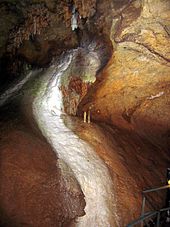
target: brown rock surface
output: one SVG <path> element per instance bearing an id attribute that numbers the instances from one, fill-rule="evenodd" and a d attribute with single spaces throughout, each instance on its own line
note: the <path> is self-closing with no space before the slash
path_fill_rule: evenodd
<path id="1" fill-rule="evenodd" d="M 61 171 L 58 164 L 63 165 L 60 160 L 57 160 L 56 156 L 52 151 L 48 144 L 42 140 L 42 138 L 34 134 L 26 127 L 18 120 L 15 120 L 4 123 L 1 120 L 0 147 L 1 152 L 0 155 L 0 221 L 0 226 L 4 227 L 25 226 L 25 225 L 38 227 L 42 226 L 46 227 L 53 226 L 59 227 L 60 226 L 68 226 L 76 217 L 84 215 L 84 211 L 85 203 L 83 194 L 71 171 L 66 166 L 64 167 L 65 171 Z"/>
<path id="2" fill-rule="evenodd" d="M 91 105 L 92 117 L 93 119 L 106 122 L 113 125 L 124 128 L 134 130 L 147 137 L 158 139 L 160 143 L 164 142 L 169 144 L 169 138 L 170 120 L 169 116 L 170 110 L 170 56 L 169 58 L 170 47 L 169 28 L 170 24 L 169 20 L 170 10 L 170 6 L 169 1 L 143 1 L 143 6 L 140 1 L 134 1 L 125 8 L 119 16 L 113 20 L 113 24 L 111 32 L 111 38 L 115 50 L 110 61 L 105 68 L 94 85 L 89 94 L 83 101 L 79 108 L 80 112 L 88 109 Z"/>
<path id="3" fill-rule="evenodd" d="M 83 18 L 87 18 L 91 16 L 93 16 L 96 11 L 96 0 L 85 0 L 87 1 L 81 0 L 74 0 L 74 3 L 80 14 Z"/>
<path id="4" fill-rule="evenodd" d="M 51 61 L 52 57 L 60 55 L 63 51 L 77 47 L 84 34 L 82 31 L 85 31 L 96 36 L 103 35 L 107 35 L 108 37 L 112 19 L 112 9 L 113 5 L 111 0 L 95 2 L 96 0 L 81 1 L 77 0 L 73 1 L 35 0 L 28 1 L 24 0 L 21 2 L 17 0 L 13 1 L 5 0 L 0 5 L 1 12 L 0 19 L 2 23 L 0 38 L 0 47 L 2 51 L 0 54 L 0 58 L 5 54 L 12 56 L 14 60 L 16 57 L 23 58 L 27 62 L 34 65 L 44 66 Z M 81 31 L 79 34 L 71 30 L 71 25 L 72 9 L 74 5 L 82 19 L 79 20 L 79 27 Z"/>
<path id="5" fill-rule="evenodd" d="M 135 133 L 109 126 L 105 124 L 100 125 L 83 123 L 83 119 L 77 119 L 73 117 L 71 119 L 67 117 L 65 120 L 67 126 L 71 128 L 78 135 L 92 145 L 98 155 L 103 159 L 109 170 L 113 180 L 113 184 L 114 192 L 117 204 L 118 215 L 120 219 L 120 225 L 121 227 L 126 225 L 133 220 L 139 217 L 141 210 L 142 199 L 141 192 L 145 189 L 157 187 L 166 184 L 166 169 L 170 164 L 170 159 L 168 152 L 164 151 L 156 144 L 154 145 L 146 139 L 142 138 Z M 165 192 L 163 191 L 147 195 L 146 210 L 150 210 L 159 209 L 165 205 Z"/>
<path id="6" fill-rule="evenodd" d="M 9 34 L 10 34 L 10 30 L 19 22 L 19 15 L 17 15 L 13 12 L 12 11 L 9 15 L 9 11 L 7 6 L 3 5 L 0 4 L 0 8 L 1 12 L 0 21 L 1 26 L 0 29 L 0 59 L 6 50 L 6 47 Z"/>
<path id="7" fill-rule="evenodd" d="M 145 188 L 159 186 L 165 183 L 166 168 L 169 167 L 170 162 L 168 150 L 170 143 L 170 55 L 170 43 L 169 39 L 170 29 L 170 4 L 169 0 L 159 0 L 109 1 L 93 1 L 96 14 L 88 12 L 89 0 L 86 3 L 84 12 L 80 3 L 79 10 L 83 16 L 93 15 L 92 19 L 87 19 L 86 27 L 92 34 L 99 33 L 105 36 L 109 34 L 113 45 L 114 51 L 109 62 L 102 72 L 97 76 L 97 80 L 91 88 L 79 106 L 79 115 L 91 108 L 91 117 L 93 121 L 104 122 L 108 125 L 102 125 L 103 129 L 95 125 L 86 125 L 79 121 L 74 129 L 80 137 L 91 143 L 100 157 L 105 161 L 113 178 L 114 191 L 116 195 L 121 227 L 139 216 L 141 203 L 140 192 Z M 48 148 L 39 138 L 33 138 L 29 133 L 18 130 L 11 130 L 7 137 L 3 134 L 2 147 L 2 179 L 3 185 L 0 192 L 0 197 L 3 215 L 3 220 L 12 218 L 12 226 L 21 222 L 25 222 L 31 225 L 33 220 L 36 225 L 53 226 L 55 222 L 66 223 L 77 216 L 83 214 L 82 195 L 76 186 L 76 193 L 71 194 L 63 182 L 65 197 L 61 192 L 62 184 L 51 184 L 51 179 L 58 183 L 61 178 L 60 172 L 56 172 L 56 162 L 54 162 L 54 154 L 46 155 Z M 64 18 L 69 21 L 71 15 L 67 5 L 64 11 L 54 15 L 49 28 L 43 29 L 41 35 L 37 36 L 35 40 L 24 41 L 18 52 L 23 57 L 29 62 L 34 63 L 45 64 L 53 53 L 61 53 L 63 49 L 71 48 L 77 45 L 77 38 L 67 23 L 62 23 Z M 150 197 L 153 209 L 164 206 L 164 195 Z M 53 12 L 59 12 L 51 0 L 47 7 Z M 55 203 L 55 198 L 64 201 L 67 196 L 71 196 L 61 206 Z M 31 190 L 36 191 L 33 198 L 28 196 Z M 48 209 L 53 212 L 46 216 L 47 206 L 52 206 Z M 57 216 L 58 209 L 62 210 L 61 216 Z M 22 138 L 21 143 L 15 143 L 18 138 Z M 34 155 L 30 155 L 28 148 L 33 151 Z M 41 217 L 47 217 L 46 221 L 42 221 Z M 22 155 L 18 155 L 19 151 L 23 150 Z M 48 192 L 46 186 L 52 187 Z M 81 1 L 74 1 L 76 5 Z M 49 162 L 45 161 L 48 155 Z M 27 166 L 29 166 L 31 172 L 29 172 Z M 40 150 L 42 155 L 40 160 Z M 33 173 L 35 178 L 31 178 Z M 18 191 L 23 193 L 18 195 Z M 20 209 L 21 205 L 25 209 Z M 111 23 L 112 27 L 110 32 Z"/>

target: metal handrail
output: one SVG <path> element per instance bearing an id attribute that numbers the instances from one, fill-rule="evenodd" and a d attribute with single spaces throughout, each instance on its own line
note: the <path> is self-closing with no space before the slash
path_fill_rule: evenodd
<path id="1" fill-rule="evenodd" d="M 170 188 L 170 185 L 166 185 L 164 186 L 163 186 L 155 188 L 149 189 L 142 191 L 142 194 L 143 198 L 142 203 L 141 216 L 143 216 L 145 212 L 145 207 L 146 199 L 145 194 L 153 192 L 155 192 L 169 188 Z"/>
<path id="2" fill-rule="evenodd" d="M 126 226 L 127 227 L 131 227 L 142 222 L 143 221 L 155 215 L 157 215 L 158 211 L 152 211 L 154 212 L 149 212 L 144 214 L 144 215 L 139 217 L 139 218 L 134 221 L 133 221 Z"/>
<path id="3" fill-rule="evenodd" d="M 126 226 L 127 227 L 132 227 L 137 224 L 139 224 L 145 220 L 154 216 L 156 216 L 157 220 L 156 225 L 156 227 L 159 227 L 160 225 L 160 215 L 161 213 L 166 211 L 169 210 L 170 210 L 170 207 L 166 207 L 168 208 L 164 208 L 157 211 L 149 212 L 145 213 L 144 215 L 139 217 L 139 218 L 134 221 L 133 221 Z"/>
<path id="4" fill-rule="evenodd" d="M 170 188 L 170 185 L 166 185 L 164 186 L 163 186 L 155 188 L 149 189 L 142 191 L 143 195 L 144 194 L 157 191 L 165 189 Z"/>
<path id="5" fill-rule="evenodd" d="M 162 190 L 169 188 L 170 188 L 170 185 L 166 185 L 164 186 L 163 186 L 155 188 L 144 190 L 142 193 L 143 198 L 142 203 L 141 216 L 139 218 L 132 222 L 127 225 L 126 227 L 132 227 L 137 224 L 141 223 L 141 227 L 143 227 L 144 221 L 149 218 L 155 216 L 156 216 L 157 219 L 156 226 L 159 227 L 160 223 L 160 214 L 165 211 L 170 210 L 170 207 L 163 208 L 159 210 L 145 213 L 145 208 L 146 198 L 145 194 L 152 192 L 154 192 Z"/>

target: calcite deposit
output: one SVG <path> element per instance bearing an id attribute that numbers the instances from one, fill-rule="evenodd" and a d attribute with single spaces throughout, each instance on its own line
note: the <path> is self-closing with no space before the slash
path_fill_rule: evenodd
<path id="1" fill-rule="evenodd" d="M 170 165 L 169 151 L 170 139 L 170 0 L 65 0 L 61 1 L 51 0 L 5 0 L 0 2 L 0 91 L 4 91 L 7 86 L 23 78 L 28 70 L 36 68 L 45 68 L 59 59 L 64 62 L 66 54 L 79 50 L 69 69 L 65 72 L 68 79 L 67 81 L 62 80 L 61 87 L 65 112 L 73 117 L 62 116 L 66 125 L 83 140 L 89 143 L 96 155 L 101 161 L 109 172 L 112 179 L 116 210 L 113 215 L 119 220 L 117 225 L 122 227 L 138 217 L 141 211 L 141 190 L 166 184 L 166 170 Z M 1 107 L 0 120 L 0 151 L 1 180 L 0 195 L 0 226 L 22 227 L 26 224 L 37 227 L 62 226 L 72 226 L 74 220 L 84 215 L 86 207 L 84 195 L 80 186 L 71 169 L 66 164 L 66 176 L 59 167 L 62 162 L 58 158 L 46 140 L 40 133 L 33 119 L 31 103 L 36 96 L 39 88 L 37 81 L 41 81 L 41 73 L 36 78 L 30 79 L 27 88 L 15 93 L 8 102 L 3 102 L 5 95 L 0 95 L 2 103 L 11 103 L 4 108 Z M 165 199 L 166 193 L 161 192 L 159 196 L 151 195 L 146 206 L 147 210 L 159 209 L 165 206 Z M 83 123 L 83 114 L 90 111 L 91 124 Z M 76 29 L 72 32 L 71 21 L 75 11 L 77 14 Z M 64 149 L 69 151 L 69 146 Z"/>

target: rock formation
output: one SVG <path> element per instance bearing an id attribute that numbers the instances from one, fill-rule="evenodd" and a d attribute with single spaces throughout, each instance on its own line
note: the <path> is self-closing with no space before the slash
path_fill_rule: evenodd
<path id="1" fill-rule="evenodd" d="M 11 114 L 8 110 L 8 117 L 0 113 L 0 123 L 1 131 L 0 135 L 1 139 L 0 144 L 0 157 L 1 163 L 0 168 L 1 172 L 0 176 L 1 180 L 0 195 L 0 226 L 4 227 L 8 226 L 9 227 L 29 225 L 30 226 L 66 226 L 71 225 L 72 221 L 79 216 L 84 215 L 84 209 L 85 205 L 84 196 L 80 188 L 78 183 L 73 174 L 67 167 L 64 167 L 65 171 L 61 171 L 59 167 L 61 163 L 56 157 L 49 145 L 45 142 L 39 132 L 32 133 L 32 130 L 28 124 L 23 121 L 21 116 L 18 115 L 17 107 L 13 108 Z M 4 113 L 7 110 L 3 109 Z"/>
<path id="2" fill-rule="evenodd" d="M 60 87 L 63 93 L 64 109 L 72 118 L 64 116 L 65 123 L 82 139 L 91 144 L 99 157 L 103 160 L 109 170 L 113 182 L 116 198 L 121 227 L 140 215 L 141 201 L 141 191 L 145 188 L 159 186 L 165 184 L 166 169 L 170 163 L 169 153 L 170 139 L 170 22 L 170 0 L 65 0 L 61 1 L 51 0 L 13 0 L 5 0 L 0 2 L 1 13 L 0 18 L 0 77 L 1 89 L 25 73 L 26 68 L 48 67 L 53 58 L 58 59 L 65 51 L 79 47 L 80 52 L 70 70 L 69 80 Z M 1 140 L 0 145 L 1 169 L 0 208 L 0 226 L 22 226 L 26 223 L 32 226 L 71 226 L 73 220 L 84 214 L 85 203 L 80 186 L 72 174 L 65 177 L 58 167 L 58 160 L 44 138 L 37 131 L 37 127 L 33 121 L 30 104 L 24 104 L 20 100 L 22 95 L 20 93 L 14 102 L 23 106 L 13 110 L 12 105 L 2 110 L 1 125 Z M 165 205 L 165 193 L 158 197 L 150 196 L 151 205 L 147 204 L 147 209 L 157 209 Z M 75 7 L 79 15 L 78 24 L 78 29 L 71 30 L 72 7 Z M 90 109 L 92 124 L 83 124 L 83 112 Z M 98 64 L 102 64 L 95 77 L 90 78 Z M 8 114 L 11 120 L 5 121 Z M 15 117 L 11 117 L 16 112 Z M 96 55 L 91 54 L 94 51 Z"/>
<path id="3" fill-rule="evenodd" d="M 154 141 L 167 143 L 169 139 L 169 130 L 170 126 L 169 115 L 170 109 L 169 105 L 170 93 L 170 78 L 169 74 L 170 70 L 170 59 L 169 52 L 170 48 L 169 29 L 170 24 L 168 17 L 170 10 L 170 6 L 169 1 L 160 1 L 134 1 L 125 8 L 118 17 L 114 17 L 110 36 L 114 47 L 113 55 L 105 68 L 101 73 L 98 80 L 94 85 L 92 90 L 83 102 L 81 108 L 87 109 L 89 105 L 93 104 L 92 117 L 95 120 L 105 121 L 109 124 L 116 125 L 119 127 L 133 130 L 146 137 Z"/>

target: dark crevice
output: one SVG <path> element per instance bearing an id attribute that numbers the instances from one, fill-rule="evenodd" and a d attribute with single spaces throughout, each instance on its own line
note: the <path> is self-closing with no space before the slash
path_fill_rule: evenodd
<path id="1" fill-rule="evenodd" d="M 141 100 L 138 100 L 138 101 L 133 107 L 128 109 L 129 110 L 124 110 L 123 114 L 122 112 L 122 117 L 129 123 L 131 123 L 131 118 L 132 120 L 133 115 L 141 106 L 145 101 L 147 99 L 145 98 Z"/>

